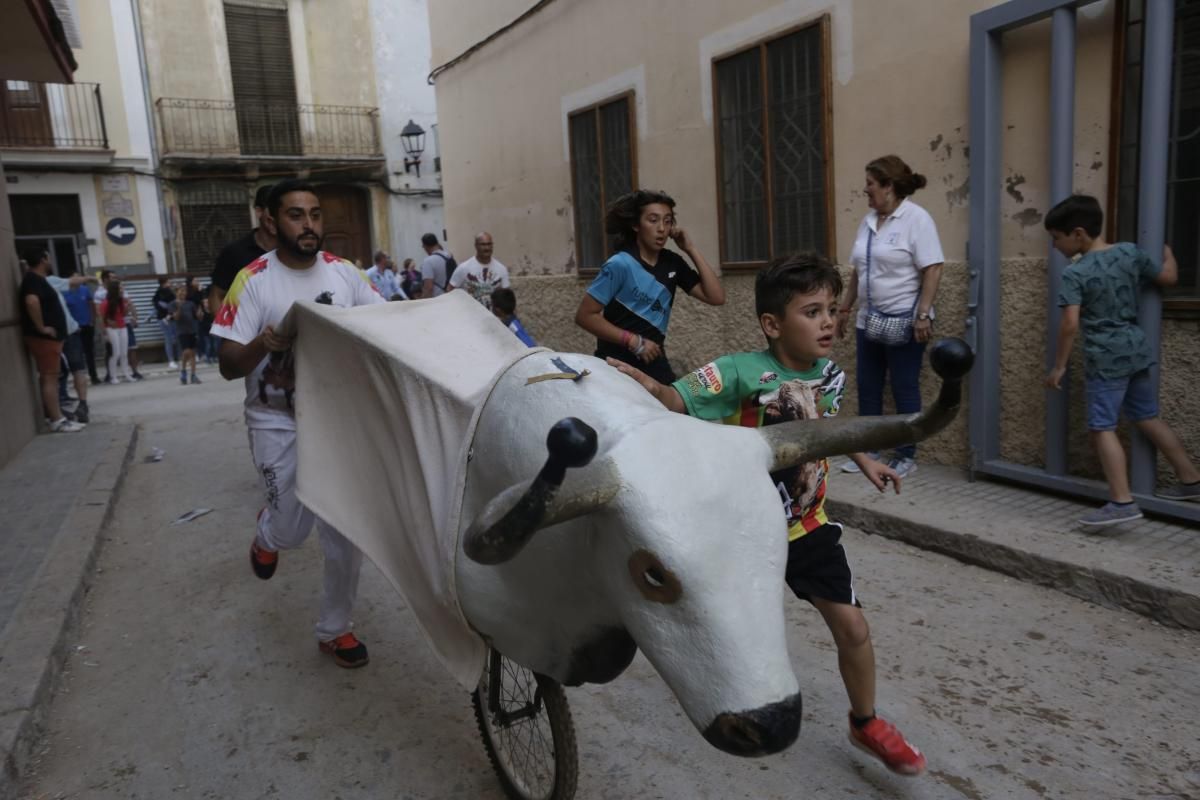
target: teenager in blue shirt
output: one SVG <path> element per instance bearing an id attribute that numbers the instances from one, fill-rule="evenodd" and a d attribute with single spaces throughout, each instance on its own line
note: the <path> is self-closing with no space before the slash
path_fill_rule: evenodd
<path id="1" fill-rule="evenodd" d="M 617 248 L 585 293 L 575 317 L 576 324 L 597 338 L 596 357 L 610 357 L 638 367 L 659 382 L 670 383 L 676 379 L 665 354 L 665 339 L 677 287 L 708 305 L 724 305 L 726 295 L 717 275 L 676 219 L 674 199 L 662 191 L 638 190 L 618 198 L 606 213 L 606 232 L 613 236 Z M 665 248 L 670 238 L 695 265 L 695 269 L 678 254 Z"/>

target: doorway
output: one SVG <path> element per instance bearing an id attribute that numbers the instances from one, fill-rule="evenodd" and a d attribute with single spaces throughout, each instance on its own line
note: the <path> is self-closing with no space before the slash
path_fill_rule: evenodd
<path id="1" fill-rule="evenodd" d="M 318 187 L 325 235 L 323 249 L 353 262 L 357 260 L 364 268 L 370 265 L 372 260 L 370 229 L 369 204 L 366 190 L 352 185 L 332 184 Z"/>

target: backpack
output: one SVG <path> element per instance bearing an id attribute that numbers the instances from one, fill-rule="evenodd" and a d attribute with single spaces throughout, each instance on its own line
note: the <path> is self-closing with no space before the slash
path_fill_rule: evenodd
<path id="1" fill-rule="evenodd" d="M 433 254 L 443 258 L 445 262 L 445 281 L 442 287 L 442 292 L 450 291 L 450 280 L 457 266 L 457 262 L 453 256 L 443 250 Z"/>

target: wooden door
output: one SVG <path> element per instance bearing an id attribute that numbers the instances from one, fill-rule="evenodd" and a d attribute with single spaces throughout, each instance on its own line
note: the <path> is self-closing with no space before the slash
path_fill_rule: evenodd
<path id="1" fill-rule="evenodd" d="M 318 187 L 325 237 L 323 249 L 353 261 L 358 260 L 364 268 L 372 263 L 370 231 L 369 203 L 366 190 L 351 185 L 331 184 Z"/>
<path id="2" fill-rule="evenodd" d="M 16 147 L 52 147 L 55 143 L 45 89 L 40 83 L 12 80 L 2 80 L 0 84 L 0 145 Z"/>

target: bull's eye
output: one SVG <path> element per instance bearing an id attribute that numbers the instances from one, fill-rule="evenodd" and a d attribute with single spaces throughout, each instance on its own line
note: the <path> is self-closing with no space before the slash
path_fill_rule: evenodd
<path id="1" fill-rule="evenodd" d="M 677 576 L 664 566 L 654 554 L 646 550 L 638 550 L 629 557 L 628 566 L 631 578 L 643 596 L 654 602 L 669 604 L 676 602 L 682 594 L 682 586 Z"/>

